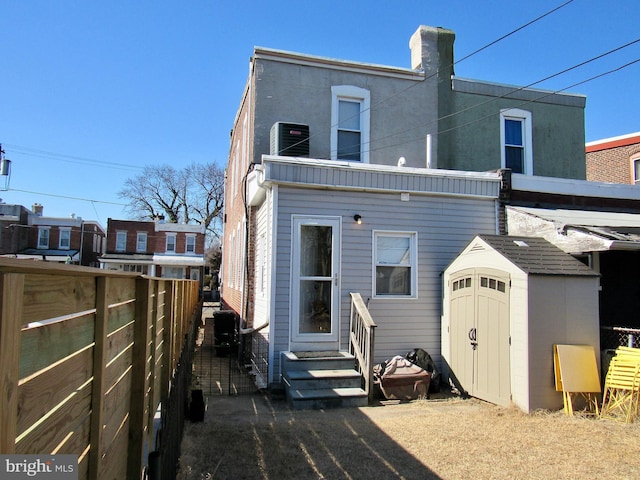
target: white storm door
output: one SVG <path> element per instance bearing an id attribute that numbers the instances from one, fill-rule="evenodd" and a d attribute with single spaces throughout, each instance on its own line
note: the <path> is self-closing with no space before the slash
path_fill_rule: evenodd
<path id="1" fill-rule="evenodd" d="M 339 312 L 340 223 L 340 217 L 325 217 L 293 216 L 292 260 L 291 349 L 319 350 L 334 349 L 338 348 Z"/>

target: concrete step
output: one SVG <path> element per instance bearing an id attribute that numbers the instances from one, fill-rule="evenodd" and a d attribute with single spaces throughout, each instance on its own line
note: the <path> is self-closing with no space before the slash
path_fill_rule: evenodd
<path id="1" fill-rule="evenodd" d="M 355 357 L 347 352 L 306 352 L 297 354 L 293 352 L 282 352 L 283 371 L 305 370 L 307 371 L 312 370 L 353 369 L 355 365 Z"/>
<path id="2" fill-rule="evenodd" d="M 368 397 L 365 391 L 360 388 L 337 388 L 333 389 L 287 389 L 287 398 L 292 409 L 320 409 L 350 407 L 359 407 L 368 405 Z"/>
<path id="3" fill-rule="evenodd" d="M 361 376 L 355 369 L 315 369 L 313 370 L 295 370 L 285 371 L 284 375 L 284 379 L 290 389 L 324 389 L 347 388 L 356 388 L 361 386 Z"/>

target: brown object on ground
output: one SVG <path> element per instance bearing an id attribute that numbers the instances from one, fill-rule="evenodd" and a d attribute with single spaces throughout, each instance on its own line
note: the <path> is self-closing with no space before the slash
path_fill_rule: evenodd
<path id="1" fill-rule="evenodd" d="M 259 479 L 263 480 L 308 479 L 476 479 L 516 479 L 637 478 L 640 471 L 640 422 L 627 424 L 590 417 L 570 417 L 561 412 L 538 412 L 527 416 L 516 408 L 503 408 L 476 400 L 437 394 L 430 399 L 407 402 L 393 401 L 378 401 L 371 407 L 324 410 L 290 410 L 283 399 L 274 400 L 266 396 L 210 397 L 204 423 L 186 423 L 178 479 Z"/>

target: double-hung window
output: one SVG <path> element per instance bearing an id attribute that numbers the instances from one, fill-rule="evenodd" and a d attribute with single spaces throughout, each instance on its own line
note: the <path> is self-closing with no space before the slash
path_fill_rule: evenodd
<path id="1" fill-rule="evenodd" d="M 137 235 L 136 248 L 136 252 L 141 253 L 145 253 L 147 249 L 147 232 L 138 232 Z"/>
<path id="2" fill-rule="evenodd" d="M 65 250 L 70 249 L 71 228 L 60 228 L 59 233 L 59 249 Z"/>
<path id="3" fill-rule="evenodd" d="M 331 132 L 331 159 L 338 160 L 359 161 L 365 163 L 369 163 L 370 92 L 363 88 L 348 86 L 332 86 Z"/>
<path id="4" fill-rule="evenodd" d="M 503 109 L 500 115 L 501 128 L 502 160 L 502 168 L 508 168 L 514 173 L 533 175 L 532 127 L 532 119 L 531 112 L 517 109 Z"/>
<path id="5" fill-rule="evenodd" d="M 185 253 L 190 254 L 195 254 L 196 250 L 196 236 L 194 235 L 187 235 L 186 238 Z"/>
<path id="6" fill-rule="evenodd" d="M 117 252 L 125 252 L 126 250 L 126 240 L 127 232 L 125 231 L 117 231 L 116 234 L 116 244 L 115 248 Z"/>
<path id="7" fill-rule="evenodd" d="M 166 237 L 166 253 L 175 253 L 176 251 L 176 235 L 174 234 L 167 234 Z"/>
<path id="8" fill-rule="evenodd" d="M 39 227 L 38 230 L 38 249 L 48 249 L 49 247 L 50 227 Z"/>
<path id="9" fill-rule="evenodd" d="M 399 297 L 415 297 L 417 292 L 416 284 L 417 280 L 417 263 L 416 259 L 417 245 L 417 232 L 398 232 L 374 231 L 374 277 L 375 297 Z"/>

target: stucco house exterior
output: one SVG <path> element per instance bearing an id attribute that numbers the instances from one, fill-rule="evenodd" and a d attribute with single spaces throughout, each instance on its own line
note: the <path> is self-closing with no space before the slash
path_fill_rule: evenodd
<path id="1" fill-rule="evenodd" d="M 640 184 L 640 132 L 633 133 L 594 141 L 586 143 L 586 158 L 587 180 L 593 181 L 629 184 Z"/>
<path id="2" fill-rule="evenodd" d="M 584 180 L 584 97 L 462 79 L 454 76 L 453 31 L 421 25 L 409 40 L 411 62 L 408 68 L 375 65 L 255 47 L 247 81 L 233 126 L 225 187 L 225 216 L 221 278 L 222 307 L 237 312 L 244 333 L 259 336 L 270 346 L 260 374 L 267 385 L 281 384 L 281 354 L 288 351 L 345 351 L 349 342 L 350 293 L 360 293 L 377 325 L 375 348 L 376 362 L 419 346 L 440 362 L 442 271 L 475 235 L 500 233 L 501 168 L 523 176 L 542 175 Z"/>

